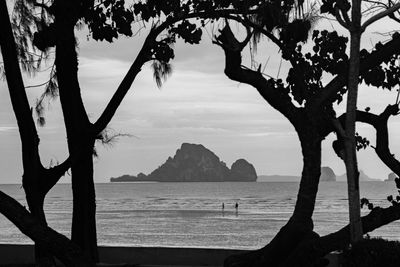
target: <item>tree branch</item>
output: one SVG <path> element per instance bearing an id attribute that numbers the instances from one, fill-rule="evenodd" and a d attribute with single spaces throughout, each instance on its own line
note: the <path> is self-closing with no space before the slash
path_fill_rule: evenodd
<path id="1" fill-rule="evenodd" d="M 390 15 L 397 11 L 399 8 L 400 10 L 400 3 L 397 3 L 387 9 L 373 16 L 363 23 L 361 27 L 361 31 L 364 32 L 368 26 L 382 18 Z"/>
<path id="2" fill-rule="evenodd" d="M 43 193 L 45 197 L 49 191 L 57 184 L 61 177 L 65 175 L 65 174 L 71 166 L 71 162 L 70 155 L 65 161 L 58 165 L 54 167 L 45 170 L 44 173 L 45 173 L 43 179 L 40 181 L 42 185 L 41 187 L 42 193 Z"/>
<path id="3" fill-rule="evenodd" d="M 291 122 L 295 123 L 293 119 L 299 111 L 292 103 L 289 95 L 281 90 L 283 88 L 276 88 L 274 81 L 265 79 L 261 73 L 253 70 L 243 68 L 241 65 L 241 53 L 243 48 L 242 43 L 238 41 L 232 32 L 228 24 L 220 31 L 220 35 L 216 37 L 215 43 L 223 49 L 225 53 L 225 73 L 229 78 L 238 82 L 245 83 L 255 87 L 264 99 L 273 107 L 279 111 L 288 118 Z"/>
<path id="4" fill-rule="evenodd" d="M 393 54 L 400 53 L 400 36 L 394 35 L 392 39 L 377 50 L 371 53 L 364 59 L 360 63 L 360 74 L 367 72 L 371 67 L 379 65 L 386 61 L 390 59 Z M 312 100 L 310 107 L 311 109 L 316 110 L 325 103 L 331 101 L 337 94 L 346 84 L 347 78 L 347 68 L 346 68 L 325 86 L 323 90 Z"/>
<path id="5" fill-rule="evenodd" d="M 131 86 L 136 77 L 141 70 L 142 66 L 149 60 L 151 59 L 151 54 L 150 50 L 153 42 L 155 42 L 155 37 L 151 33 L 146 39 L 143 46 L 138 55 L 125 76 L 118 87 L 105 109 L 93 126 L 93 136 L 95 137 L 103 131 L 111 120 Z"/>
<path id="6" fill-rule="evenodd" d="M 345 21 L 342 17 L 340 10 L 338 6 L 336 6 L 335 9 L 335 16 L 340 25 L 342 25 L 344 28 L 349 29 L 350 25 L 350 22 L 348 21 Z M 349 19 L 347 15 L 347 13 L 343 13 L 346 14 L 346 18 L 349 20 Z"/>
<path id="7" fill-rule="evenodd" d="M 400 163 L 394 156 L 390 151 L 389 147 L 388 130 L 387 124 L 390 117 L 398 114 L 399 110 L 398 105 L 388 105 L 385 109 L 380 115 L 376 115 L 369 112 L 361 111 L 357 111 L 356 116 L 357 121 L 369 124 L 376 129 L 376 144 L 375 151 L 384 164 L 400 177 Z M 343 126 L 346 114 L 342 114 L 339 119 Z"/>
<path id="8" fill-rule="evenodd" d="M 17 50 L 12 31 L 6 4 L 6 2 L 2 0 L 0 7 L 0 24 L 3 28 L 0 31 L 0 45 L 4 63 L 4 67 L 6 74 L 6 79 L 14 113 L 16 117 L 22 145 L 22 150 L 25 151 L 23 156 L 27 156 L 23 161 L 24 169 L 29 169 L 35 163 L 33 159 L 39 157 L 38 150 L 39 139 L 29 106 L 29 102 L 26 94 L 20 69 L 18 63 Z"/>

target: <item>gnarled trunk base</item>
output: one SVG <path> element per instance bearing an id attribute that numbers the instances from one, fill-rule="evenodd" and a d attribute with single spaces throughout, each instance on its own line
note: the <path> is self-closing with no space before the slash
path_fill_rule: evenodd
<path id="1" fill-rule="evenodd" d="M 291 220 L 281 228 L 277 235 L 273 239 L 271 242 L 261 249 L 249 252 L 243 254 L 233 255 L 227 258 L 224 263 L 224 267 L 255 267 L 278 266 L 295 250 L 298 245 L 306 240 L 313 240 L 319 237 L 315 232 L 311 230 L 309 226 L 302 223 L 298 223 Z"/>

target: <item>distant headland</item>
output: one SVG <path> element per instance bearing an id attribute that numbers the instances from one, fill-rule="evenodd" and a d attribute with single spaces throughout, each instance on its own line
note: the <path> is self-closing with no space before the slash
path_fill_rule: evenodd
<path id="1" fill-rule="evenodd" d="M 166 162 L 149 174 L 147 175 L 140 173 L 136 176 L 126 175 L 110 179 L 110 182 L 228 182 L 232 182 L 236 181 L 241 182 L 255 182 L 257 179 L 257 174 L 254 166 L 244 159 L 239 159 L 233 163 L 230 170 L 223 161 L 210 150 L 200 144 L 195 144 L 183 143 L 179 149 L 176 152 L 173 158 L 169 157 Z"/>
<path id="2" fill-rule="evenodd" d="M 320 181 L 323 182 L 340 182 L 347 181 L 347 177 L 345 173 L 341 175 L 336 175 L 333 170 L 329 167 L 325 166 L 326 167 L 321 167 L 321 172 Z M 260 182 L 299 182 L 301 178 L 300 176 L 280 175 L 259 175 L 257 181 Z M 381 180 L 369 177 L 367 174 L 365 174 L 363 170 L 359 170 L 360 174 L 359 178 L 360 182 L 373 181 L 381 181 Z"/>

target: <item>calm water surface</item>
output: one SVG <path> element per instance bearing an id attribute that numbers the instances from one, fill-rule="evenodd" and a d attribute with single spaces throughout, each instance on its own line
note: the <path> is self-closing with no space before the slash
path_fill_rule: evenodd
<path id="1" fill-rule="evenodd" d="M 259 248 L 267 243 L 285 223 L 292 213 L 298 188 L 298 183 L 290 182 L 262 182 L 258 183 L 118 183 L 96 184 L 97 200 L 97 227 L 99 244 L 106 245 L 203 247 L 249 249 Z M 315 230 L 322 235 L 339 229 L 347 224 L 347 188 L 345 182 L 321 183 L 314 212 Z M 56 185 L 46 199 L 45 208 L 49 225 L 56 230 L 70 237 L 72 197 L 70 184 Z M 361 186 L 361 197 L 367 197 L 375 204 L 387 206 L 386 195 L 397 193 L 393 182 L 363 182 Z M 17 228 L 3 217 L 0 217 L 0 243 L 32 243 Z M 400 239 L 399 222 L 395 222 L 372 233 L 373 236 L 380 236 L 391 239 Z M 20 185 L 0 185 L 0 189 L 26 205 L 23 190 Z M 234 206 L 237 201 L 239 205 L 237 214 Z M 225 203 L 224 213 L 222 209 L 222 203 Z"/>

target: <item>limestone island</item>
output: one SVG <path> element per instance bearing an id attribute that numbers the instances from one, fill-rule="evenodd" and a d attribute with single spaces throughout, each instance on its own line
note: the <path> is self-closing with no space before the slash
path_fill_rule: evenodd
<path id="1" fill-rule="evenodd" d="M 180 148 L 176 152 L 173 158 L 169 157 L 165 163 L 149 174 L 147 175 L 140 173 L 136 176 L 126 175 L 114 178 L 110 178 L 110 182 L 255 182 L 257 179 L 257 174 L 254 166 L 244 159 L 239 159 L 235 161 L 229 169 L 223 161 L 211 151 L 200 144 L 195 144 L 183 143 Z"/>
<path id="2" fill-rule="evenodd" d="M 320 180 L 322 182 L 335 182 L 336 180 L 336 175 L 333 170 L 329 167 L 325 166 L 326 167 L 321 167 L 321 171 Z"/>

